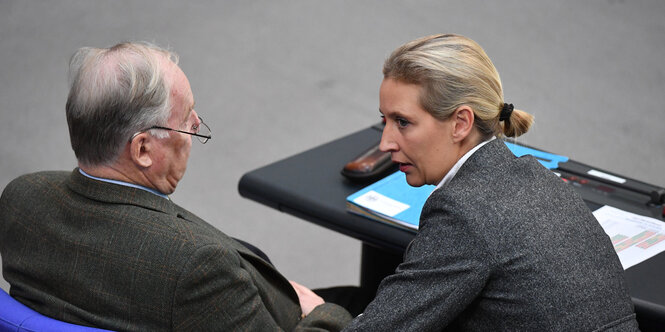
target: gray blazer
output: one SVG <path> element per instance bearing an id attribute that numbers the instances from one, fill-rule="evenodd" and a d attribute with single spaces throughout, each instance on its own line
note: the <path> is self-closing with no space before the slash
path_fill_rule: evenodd
<path id="1" fill-rule="evenodd" d="M 142 190 L 93 180 L 74 172 L 42 172 L 19 177 L 6 187 L 0 199 L 0 253 L 2 257 L 4 278 L 11 284 L 11 295 L 31 308 L 58 320 L 116 330 L 149 331 L 215 331 L 338 330 L 351 320 L 350 313 L 336 304 L 323 304 L 302 320 L 298 297 L 288 281 L 271 265 L 217 229 L 171 201 Z"/>
<path id="2" fill-rule="evenodd" d="M 499 138 L 482 147 L 469 158 L 449 184 L 433 192 L 422 210 L 419 232 L 406 250 L 404 261 L 393 274 L 382 281 L 376 298 L 347 329 L 357 331 L 431 331 L 442 330 L 465 331 L 630 331 L 638 329 L 622 268 L 609 239 L 579 195 L 550 171 L 541 166 L 533 157 L 516 158 Z"/>

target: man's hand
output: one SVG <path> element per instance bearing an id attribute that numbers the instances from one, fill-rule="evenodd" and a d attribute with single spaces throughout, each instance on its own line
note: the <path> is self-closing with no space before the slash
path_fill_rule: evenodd
<path id="1" fill-rule="evenodd" d="M 291 284 L 298 296 L 302 312 L 304 316 L 308 315 L 315 307 L 324 303 L 323 299 L 308 288 L 293 281 L 290 281 Z"/>

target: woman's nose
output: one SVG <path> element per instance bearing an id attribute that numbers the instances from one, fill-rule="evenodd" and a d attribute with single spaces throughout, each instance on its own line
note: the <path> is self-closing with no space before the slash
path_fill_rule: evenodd
<path id="1" fill-rule="evenodd" d="M 380 143 L 379 146 L 380 151 L 385 152 L 393 152 L 398 150 L 398 146 L 394 141 L 390 132 L 390 129 L 388 129 L 388 125 L 386 125 L 383 130 Z"/>

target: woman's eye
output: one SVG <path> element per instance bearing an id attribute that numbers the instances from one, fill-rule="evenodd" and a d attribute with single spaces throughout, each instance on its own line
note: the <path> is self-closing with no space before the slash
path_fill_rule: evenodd
<path id="1" fill-rule="evenodd" d="M 398 126 L 403 128 L 408 126 L 409 124 L 410 123 L 406 120 L 401 118 L 397 118 L 396 121 L 398 125 Z"/>

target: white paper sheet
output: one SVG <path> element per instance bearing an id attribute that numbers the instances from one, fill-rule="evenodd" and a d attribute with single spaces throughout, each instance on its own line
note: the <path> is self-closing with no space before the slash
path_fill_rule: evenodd
<path id="1" fill-rule="evenodd" d="M 390 198 L 372 190 L 358 197 L 354 201 L 355 203 L 366 208 L 368 208 L 388 216 L 393 217 L 411 206 L 408 205 Z"/>
<path id="2" fill-rule="evenodd" d="M 654 218 L 647 217 L 632 213 L 608 206 L 604 206 L 593 212 L 594 215 L 610 238 L 618 255 L 624 269 L 627 269 L 665 250 L 665 223 Z"/>

